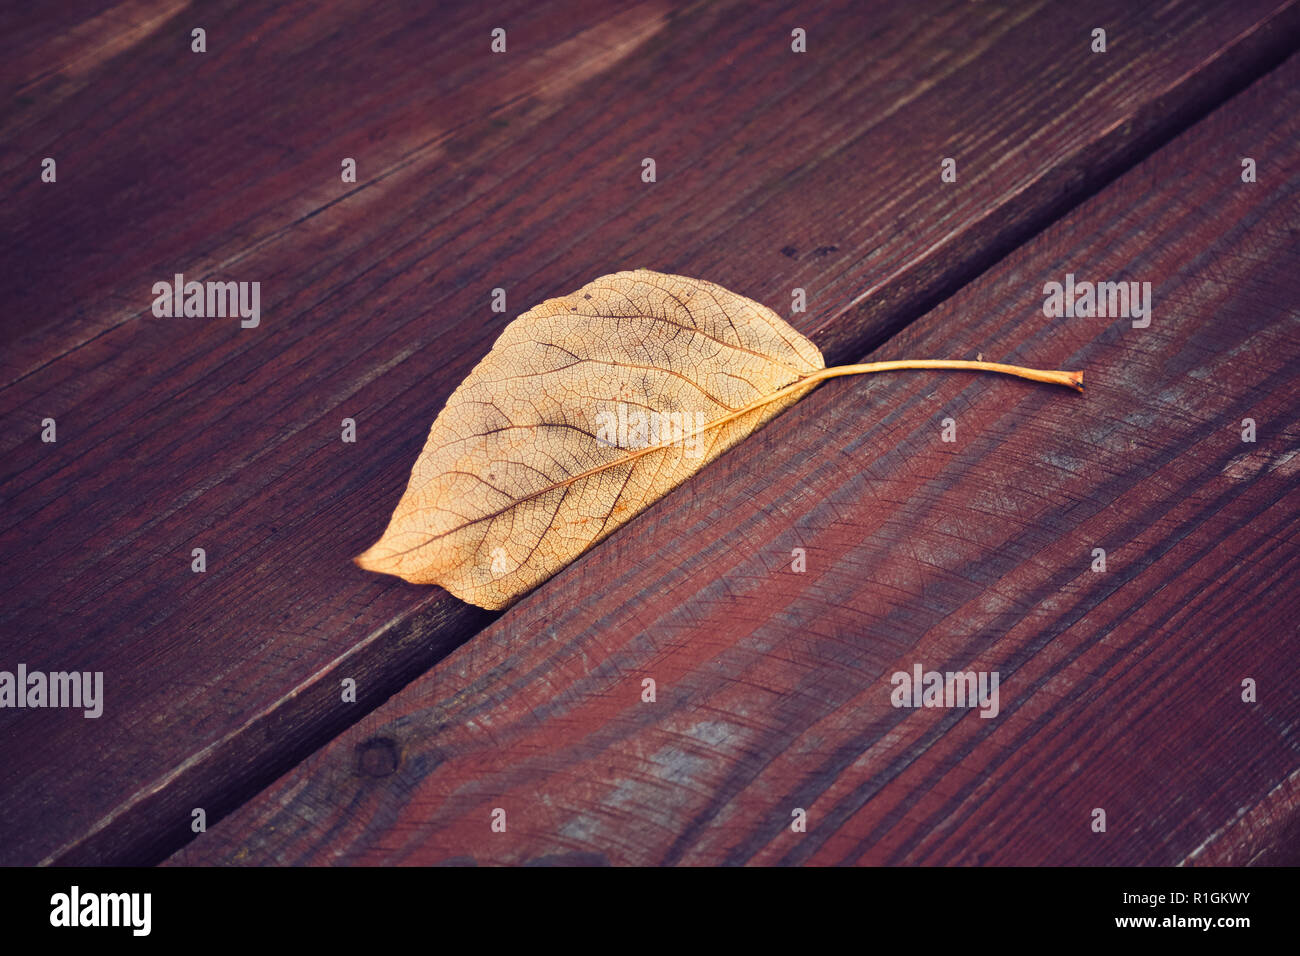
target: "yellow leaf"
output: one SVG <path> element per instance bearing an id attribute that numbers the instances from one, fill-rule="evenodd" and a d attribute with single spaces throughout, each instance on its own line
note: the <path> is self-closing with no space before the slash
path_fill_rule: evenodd
<path id="1" fill-rule="evenodd" d="M 542 582 L 829 377 L 899 368 L 955 368 L 998 371 L 1081 388 L 1081 373 L 1045 372 L 980 362 L 926 361 L 874 363 L 825 369 L 820 350 L 768 308 L 706 281 L 640 270 L 601 277 L 570 295 L 545 301 L 509 324 L 488 354 L 453 393 L 432 426 L 404 494 L 380 540 L 355 560 L 362 568 L 398 576 L 416 584 L 438 584 L 465 601 L 490 609 L 501 609 Z"/>

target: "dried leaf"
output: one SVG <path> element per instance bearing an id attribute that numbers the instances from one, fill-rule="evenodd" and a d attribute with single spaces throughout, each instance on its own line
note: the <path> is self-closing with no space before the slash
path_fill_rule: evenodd
<path id="1" fill-rule="evenodd" d="M 1080 373 L 1042 372 L 979 362 L 892 362 L 825 369 L 820 350 L 768 308 L 706 281 L 639 270 L 601 277 L 571 295 L 545 301 L 509 324 L 488 354 L 453 393 L 432 426 L 405 492 L 380 540 L 356 560 L 359 566 L 422 584 L 439 584 L 464 601 L 499 610 L 543 581 L 829 377 L 902 367 L 991 369 L 1081 388 Z"/>

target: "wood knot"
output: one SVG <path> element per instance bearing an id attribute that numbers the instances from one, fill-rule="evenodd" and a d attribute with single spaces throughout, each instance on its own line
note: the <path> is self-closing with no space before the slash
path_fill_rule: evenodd
<path id="1" fill-rule="evenodd" d="M 386 737 L 375 737 L 358 744 L 356 748 L 356 775 L 379 778 L 394 774 L 400 762 L 400 756 L 397 744 L 393 739 Z"/>

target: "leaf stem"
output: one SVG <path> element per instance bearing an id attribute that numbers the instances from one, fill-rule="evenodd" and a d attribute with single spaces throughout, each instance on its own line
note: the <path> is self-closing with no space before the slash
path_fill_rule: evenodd
<path id="1" fill-rule="evenodd" d="M 1082 371 L 1053 371 L 1034 369 L 1020 366 L 978 361 L 950 360 L 898 360 L 831 367 L 815 373 L 802 380 L 800 385 L 835 377 L 907 369 L 934 369 L 995 372 L 1040 382 L 1071 387 L 1080 392 L 1084 391 Z"/>

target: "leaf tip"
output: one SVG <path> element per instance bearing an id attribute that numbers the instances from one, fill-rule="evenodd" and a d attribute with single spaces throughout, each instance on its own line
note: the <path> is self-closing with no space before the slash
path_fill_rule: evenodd
<path id="1" fill-rule="evenodd" d="M 393 573 L 387 560 L 378 553 L 380 541 L 352 559 L 355 565 L 363 570 L 379 573 Z"/>

